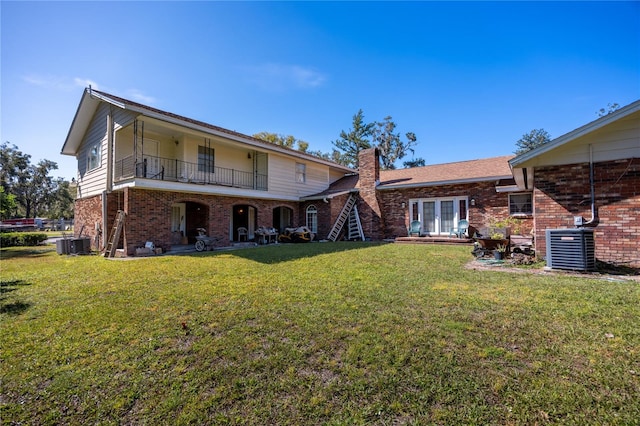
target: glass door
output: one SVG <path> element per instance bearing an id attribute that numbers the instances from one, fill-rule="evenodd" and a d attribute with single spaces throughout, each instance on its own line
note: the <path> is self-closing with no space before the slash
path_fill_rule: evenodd
<path id="1" fill-rule="evenodd" d="M 145 177 L 150 178 L 160 178 L 160 167 L 158 155 L 158 141 L 149 139 L 145 139 L 143 143 L 143 161 L 145 169 Z"/>
<path id="2" fill-rule="evenodd" d="M 440 227 L 439 234 L 449 234 L 450 230 L 454 227 L 454 223 L 456 219 L 456 212 L 454 208 L 454 200 L 441 200 L 440 203 Z"/>
<path id="3" fill-rule="evenodd" d="M 459 219 L 467 217 L 467 197 L 453 197 L 451 198 L 417 199 L 410 200 L 409 207 L 411 220 L 419 220 L 421 223 L 421 233 L 425 235 L 437 236 L 438 235 L 449 235 L 451 229 L 456 227 Z"/>
<path id="4" fill-rule="evenodd" d="M 436 201 L 424 201 L 422 204 L 422 232 L 429 235 L 436 233 L 437 228 L 438 228 L 436 212 Z"/>

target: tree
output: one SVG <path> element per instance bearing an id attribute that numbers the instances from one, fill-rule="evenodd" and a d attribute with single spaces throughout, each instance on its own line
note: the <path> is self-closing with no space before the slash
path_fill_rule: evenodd
<path id="1" fill-rule="evenodd" d="M 413 132 L 409 132 L 405 134 L 407 141 L 402 142 L 399 133 L 394 133 L 396 125 L 392 120 L 392 116 L 386 116 L 383 122 L 376 122 L 373 131 L 373 141 L 379 150 L 383 169 L 388 170 L 395 169 L 395 162 L 405 157 L 408 152 L 415 153 L 413 148 L 417 143 L 417 138 Z"/>
<path id="2" fill-rule="evenodd" d="M 56 191 L 56 187 L 52 177 L 49 176 L 49 172 L 58 168 L 57 163 L 49 160 L 42 160 L 36 165 L 29 165 L 27 169 L 27 174 L 19 179 L 16 185 L 13 186 L 12 192 L 16 197 L 16 201 L 24 210 L 24 216 L 28 218 L 37 216 L 46 212 L 46 207 L 52 200 Z"/>
<path id="3" fill-rule="evenodd" d="M 549 133 L 543 129 L 535 129 L 524 135 L 516 142 L 517 149 L 514 153 L 517 155 L 520 155 L 533 149 L 538 147 L 551 141 L 551 137 Z"/>
<path id="4" fill-rule="evenodd" d="M 365 123 L 362 108 L 353 116 L 352 128 L 347 132 L 341 130 L 340 139 L 332 142 L 339 153 L 337 163 L 358 169 L 359 165 L 359 161 L 358 157 L 360 151 L 370 148 L 371 144 L 368 138 L 372 135 L 375 123 Z M 334 152 L 333 156 L 336 157 Z"/>
<path id="5" fill-rule="evenodd" d="M 425 163 L 425 159 L 419 157 L 415 159 L 403 162 L 403 167 L 408 168 L 425 166 L 426 162 Z"/>
<path id="6" fill-rule="evenodd" d="M 298 139 L 291 135 L 287 135 L 287 136 L 274 133 L 266 132 L 259 132 L 261 133 L 254 134 L 253 137 L 277 145 L 292 149 L 296 149 L 299 151 L 306 152 L 310 143 Z"/>
<path id="7" fill-rule="evenodd" d="M 4 188 L 6 193 L 10 193 L 13 185 L 21 179 L 24 178 L 30 163 L 30 155 L 21 152 L 16 145 L 10 145 L 9 142 L 5 142 L 0 145 L 0 184 Z"/>
<path id="8" fill-rule="evenodd" d="M 50 172 L 58 169 L 57 163 L 49 160 L 42 160 L 35 165 L 30 164 L 31 156 L 20 151 L 17 146 L 5 142 L 0 147 L 0 183 L 7 197 L 12 196 L 16 206 L 12 214 L 27 217 L 35 217 L 39 215 L 55 215 L 56 211 L 49 211 L 55 205 L 55 210 L 72 216 L 72 210 L 73 198 L 69 190 L 69 183 L 60 178 L 55 180 L 50 176 Z"/>
<path id="9" fill-rule="evenodd" d="M 596 112 L 596 114 L 600 117 L 610 114 L 619 109 L 620 109 L 620 105 L 617 103 L 608 103 L 607 105 L 607 109 L 603 108 Z"/>
<path id="10" fill-rule="evenodd" d="M 67 181 L 62 178 L 58 178 L 54 181 L 55 191 L 46 208 L 47 213 L 46 216 L 51 219 L 66 218 L 70 218 L 74 216 L 73 208 L 73 204 L 76 194 L 77 186 L 73 183 Z"/>
<path id="11" fill-rule="evenodd" d="M 10 218 L 15 211 L 17 207 L 15 200 L 15 195 L 6 193 L 4 187 L 0 185 L 0 220 L 3 219 Z"/>

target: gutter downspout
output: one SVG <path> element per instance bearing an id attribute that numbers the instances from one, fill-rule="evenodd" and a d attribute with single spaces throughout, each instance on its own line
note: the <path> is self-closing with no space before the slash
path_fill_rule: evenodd
<path id="1" fill-rule="evenodd" d="M 592 226 L 594 227 L 598 225 L 599 220 L 595 203 L 595 187 L 594 174 L 593 151 L 593 147 L 591 143 L 589 146 L 589 153 L 590 175 L 590 185 L 591 207 L 591 219 L 583 224 L 583 226 Z"/>
<path id="2" fill-rule="evenodd" d="M 113 148 L 114 142 L 113 119 L 113 109 L 111 106 L 107 115 L 107 185 L 106 190 L 111 193 L 113 186 Z"/>

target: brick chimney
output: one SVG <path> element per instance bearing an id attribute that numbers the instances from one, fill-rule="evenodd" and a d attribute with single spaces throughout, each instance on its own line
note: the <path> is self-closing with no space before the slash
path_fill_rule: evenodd
<path id="1" fill-rule="evenodd" d="M 376 188 L 380 181 L 380 168 L 379 151 L 376 147 L 360 151 L 359 156 L 359 191 L 360 199 L 357 205 L 365 237 L 374 240 L 381 240 L 383 233 L 383 223 L 377 195 Z"/>

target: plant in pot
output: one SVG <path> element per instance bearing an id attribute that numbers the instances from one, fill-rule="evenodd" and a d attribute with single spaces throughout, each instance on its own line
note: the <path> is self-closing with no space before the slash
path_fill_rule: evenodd
<path id="1" fill-rule="evenodd" d="M 498 244 L 495 249 L 494 252 L 494 258 L 497 260 L 503 260 L 507 249 L 507 245 L 503 244 Z"/>
<path id="2" fill-rule="evenodd" d="M 491 239 L 494 240 L 503 240 L 504 238 L 504 234 L 500 232 L 493 232 L 490 236 Z"/>

